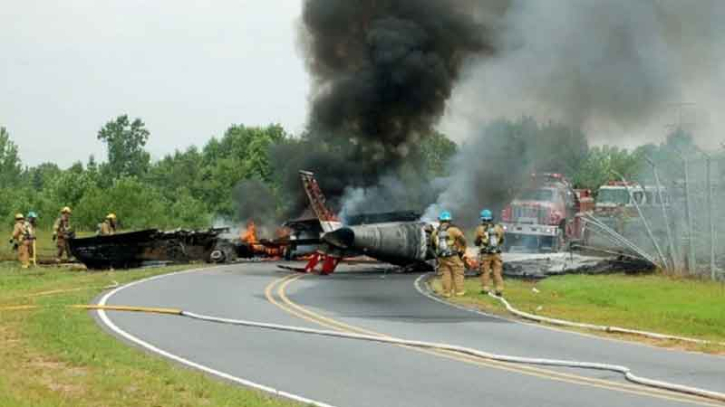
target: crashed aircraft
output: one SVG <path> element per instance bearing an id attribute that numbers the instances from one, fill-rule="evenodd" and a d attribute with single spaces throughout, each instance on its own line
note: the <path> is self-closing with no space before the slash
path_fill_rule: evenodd
<path id="1" fill-rule="evenodd" d="M 432 232 L 437 224 L 425 222 L 408 212 L 406 217 L 386 216 L 382 214 L 362 215 L 358 218 L 369 221 L 356 225 L 344 225 L 334 213 L 327 208 L 325 198 L 313 173 L 305 171 L 300 171 L 303 187 L 308 197 L 313 211 L 319 220 L 322 232 L 319 236 L 320 244 L 316 252 L 312 255 L 304 268 L 295 270 L 311 273 L 321 266 L 320 275 L 332 274 L 342 258 L 364 255 L 379 261 L 419 271 L 431 270 L 434 266 L 434 255 L 430 241 Z M 627 258 L 606 258 L 557 253 L 546 255 L 536 255 L 518 254 L 508 261 L 504 273 L 508 275 L 529 278 L 542 278 L 552 275 L 572 273 L 603 273 L 614 270 L 631 269 L 643 270 L 648 268 L 647 264 Z M 477 272 L 475 248 L 469 255 L 468 268 Z"/>

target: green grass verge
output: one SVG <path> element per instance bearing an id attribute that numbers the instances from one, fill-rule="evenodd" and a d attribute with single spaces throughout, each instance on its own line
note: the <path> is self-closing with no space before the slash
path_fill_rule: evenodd
<path id="1" fill-rule="evenodd" d="M 97 273 L 76 272 L 61 268 L 37 268 L 23 271 L 12 263 L 0 263 L 0 308 L 9 305 L 40 305 L 38 309 L 19 311 L 0 311 L 0 405 L 4 407 L 25 406 L 288 406 L 295 405 L 257 392 L 219 381 L 151 355 L 122 343 L 100 329 L 88 312 L 69 309 L 67 305 L 88 303 L 101 292 L 103 287 L 115 281 L 123 283 L 194 266 Z"/>
<path id="2" fill-rule="evenodd" d="M 685 279 L 677 279 L 656 275 L 640 276 L 617 274 L 596 276 L 576 275 L 553 277 L 538 282 L 507 279 L 505 296 L 514 307 L 530 313 L 567 320 L 651 331 L 668 334 L 725 342 L 725 284 Z M 498 301 L 480 294 L 480 279 L 466 279 L 467 296 L 452 299 L 452 301 L 501 314 L 508 313 Z M 724 347 L 695 345 L 686 347 L 711 352 L 725 351 Z M 440 292 L 440 283 L 437 279 L 433 284 L 433 289 Z M 671 343 L 662 343 L 669 346 L 676 345 Z"/>

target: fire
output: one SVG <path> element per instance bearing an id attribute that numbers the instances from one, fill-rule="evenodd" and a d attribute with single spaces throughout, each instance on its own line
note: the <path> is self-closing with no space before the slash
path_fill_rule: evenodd
<path id="1" fill-rule="evenodd" d="M 242 230 L 240 234 L 240 238 L 242 242 L 251 245 L 257 245 L 258 241 L 256 233 L 256 226 L 254 220 L 249 220 L 246 225 L 246 229 Z"/>
<path id="2" fill-rule="evenodd" d="M 246 224 L 246 228 L 240 231 L 240 238 L 241 242 L 247 245 L 255 255 L 259 255 L 274 259 L 280 258 L 284 252 L 281 247 L 273 242 L 263 241 L 258 238 L 256 225 L 254 221 L 250 219 Z M 276 231 L 277 240 L 283 239 L 289 236 L 289 230 L 285 228 L 281 228 Z"/>

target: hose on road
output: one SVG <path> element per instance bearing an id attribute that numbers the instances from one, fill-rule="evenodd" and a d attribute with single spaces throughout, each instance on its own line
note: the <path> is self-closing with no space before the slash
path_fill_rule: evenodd
<path id="1" fill-rule="evenodd" d="M 465 347 L 441 343 L 407 340 L 380 336 L 307 328 L 245 320 L 224 318 L 199 314 L 178 309 L 114 306 L 84 305 L 75 307 L 90 310 L 98 310 L 153 313 L 180 316 L 200 321 L 273 330 L 279 331 L 376 342 L 435 350 L 450 351 L 479 358 L 511 363 L 576 368 L 614 372 L 621 374 L 629 381 L 642 385 L 706 398 L 725 402 L 725 393 L 721 393 L 694 387 L 686 386 L 637 376 L 626 366 L 577 361 L 539 358 L 530 358 L 496 354 Z"/>

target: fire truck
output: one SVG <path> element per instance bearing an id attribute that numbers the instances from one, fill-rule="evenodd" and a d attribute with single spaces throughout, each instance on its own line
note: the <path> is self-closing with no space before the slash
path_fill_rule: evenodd
<path id="1" fill-rule="evenodd" d="M 636 182 L 611 181 L 599 188 L 594 213 L 597 219 L 619 233 L 631 236 L 639 223 L 639 210 L 647 218 L 660 217 L 662 205 L 669 207 L 671 198 L 668 191 L 665 187 L 649 186 L 643 186 Z M 596 245 L 602 245 L 601 239 L 592 239 L 591 234 L 587 234 L 587 240 Z M 660 224 L 656 223 L 654 228 L 657 233 L 665 231 L 659 231 Z"/>
<path id="2" fill-rule="evenodd" d="M 504 251 L 525 251 L 556 252 L 561 250 L 569 241 L 582 239 L 584 234 L 584 225 L 580 217 L 582 213 L 592 211 L 594 207 L 594 201 L 589 190 L 575 190 L 570 183 L 563 175 L 555 173 L 540 173 L 531 175 L 531 182 L 528 188 L 524 189 L 502 212 L 502 222 L 505 229 Z"/>

